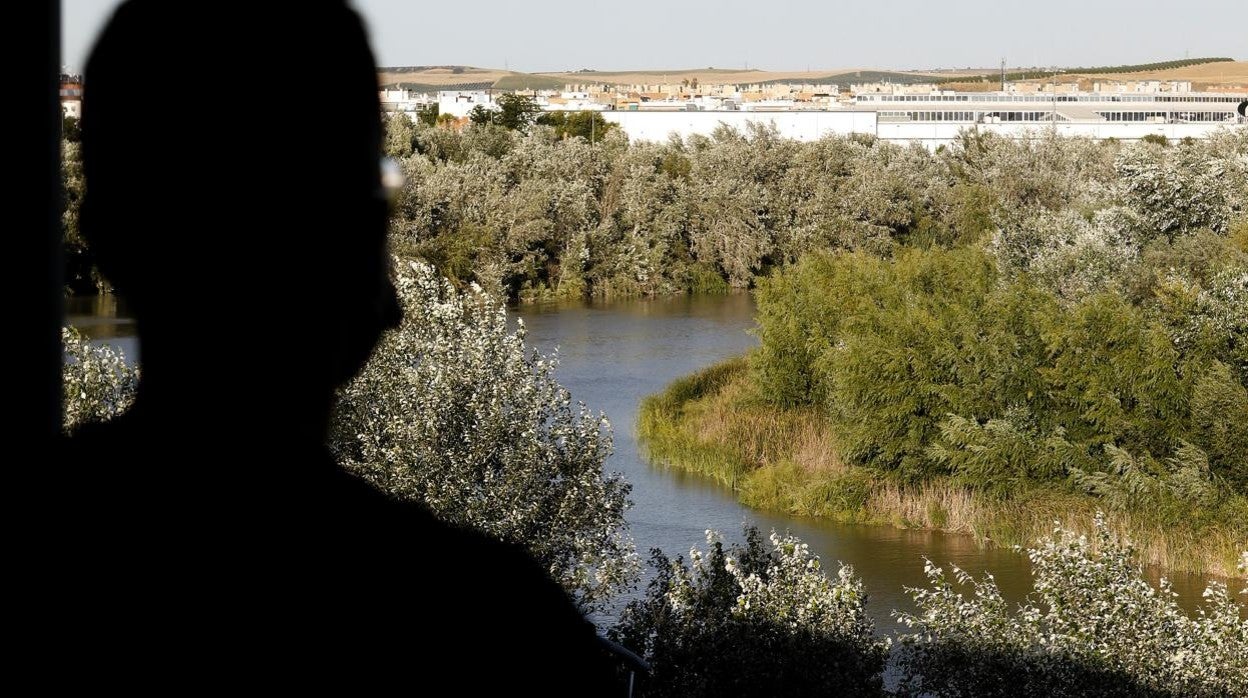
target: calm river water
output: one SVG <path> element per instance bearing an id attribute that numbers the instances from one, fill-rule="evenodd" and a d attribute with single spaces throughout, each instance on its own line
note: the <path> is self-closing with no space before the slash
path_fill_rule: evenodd
<path id="1" fill-rule="evenodd" d="M 628 515 L 632 534 L 643 559 L 650 548 L 659 547 L 669 555 L 686 554 L 692 545 L 704 545 L 706 529 L 720 530 L 731 540 L 739 540 L 742 523 L 751 523 L 763 530 L 789 530 L 807 542 L 832 572 L 837 561 L 848 562 L 863 579 L 871 596 L 868 605 L 880 633 L 893 634 L 902 628 L 889 616 L 892 609 L 911 609 L 904 587 L 924 585 L 923 557 L 942 565 L 953 563 L 976 575 L 991 571 L 1008 599 L 1021 601 L 1031 578 L 1026 558 L 1009 550 L 980 548 L 970 537 L 875 526 L 844 525 L 759 512 L 740 505 L 730 491 L 709 480 L 648 464 L 635 439 L 634 421 L 641 398 L 664 388 L 670 381 L 753 347 L 753 302 L 747 294 L 712 297 L 687 297 L 588 304 L 559 304 L 519 307 L 513 311 L 528 327 L 528 344 L 547 354 L 558 351 L 560 366 L 556 375 L 576 399 L 607 415 L 614 428 L 614 452 L 605 467 L 623 473 L 632 484 L 633 506 Z M 97 340 L 120 345 L 131 359 L 139 354 L 133 326 L 113 299 L 73 299 L 69 321 Z M 1189 610 L 1199 600 L 1205 579 L 1181 574 L 1172 580 Z"/>

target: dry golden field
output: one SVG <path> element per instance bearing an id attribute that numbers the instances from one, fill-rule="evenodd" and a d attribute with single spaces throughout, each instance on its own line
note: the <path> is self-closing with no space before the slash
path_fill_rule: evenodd
<path id="1" fill-rule="evenodd" d="M 834 68 L 804 71 L 781 71 L 703 68 L 699 69 L 591 71 L 528 73 L 498 69 L 463 66 L 432 66 L 404 69 L 390 69 L 379 72 L 379 83 L 385 85 L 398 83 L 434 87 L 448 87 L 460 85 L 488 85 L 500 89 L 537 88 L 556 89 L 566 84 L 671 84 L 695 79 L 702 84 L 752 84 L 772 81 L 837 82 L 870 82 L 880 80 L 919 82 L 926 78 L 966 77 L 965 81 L 941 85 L 946 89 L 965 90 L 997 90 L 997 72 L 991 69 L 932 71 L 892 71 L 875 68 Z M 1248 89 L 1248 60 L 1202 64 L 1165 70 L 1087 75 L 1064 72 L 1059 79 L 1063 83 L 1077 81 L 1088 89 L 1095 80 L 1190 80 L 1195 90 L 1222 89 Z M 1049 78 L 1040 78 L 1033 82 L 1047 82 Z"/>

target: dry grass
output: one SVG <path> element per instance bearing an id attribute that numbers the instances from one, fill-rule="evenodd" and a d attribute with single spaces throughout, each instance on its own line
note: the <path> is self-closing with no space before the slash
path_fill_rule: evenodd
<path id="1" fill-rule="evenodd" d="M 1029 545 L 1050 532 L 1057 524 L 1095 540 L 1094 517 L 1101 507 L 1090 498 L 1055 490 L 1036 490 L 1008 500 L 994 500 L 947 481 L 935 481 L 915 488 L 881 482 L 871 493 L 865 506 L 864 519 L 874 521 L 887 521 L 903 527 L 934 529 L 971 535 L 982 543 L 1008 546 Z M 1196 531 L 1160 525 L 1138 514 L 1111 511 L 1105 515 L 1110 531 L 1118 539 L 1130 541 L 1136 548 L 1143 563 L 1170 570 L 1226 577 L 1244 577 L 1236 568 L 1238 556 L 1248 545 L 1243 533 L 1215 527 Z"/>
<path id="2" fill-rule="evenodd" d="M 740 453 L 741 458 L 757 466 L 764 466 L 786 461 L 795 462 L 808 472 L 843 472 L 845 467 L 838 457 L 823 418 L 811 408 L 779 411 L 756 404 L 751 399 L 746 381 L 735 378 L 721 387 L 718 391 L 703 398 L 689 416 L 689 425 L 702 443 L 729 444 Z"/>
<path id="3" fill-rule="evenodd" d="M 858 72 L 875 73 L 881 69 L 852 67 L 804 71 L 784 71 L 717 69 L 628 70 L 617 71 L 524 73 L 499 69 L 464 66 L 453 69 L 449 67 L 431 67 L 420 71 L 379 73 L 379 84 L 402 82 L 429 85 L 448 85 L 522 79 L 529 76 L 542 80 L 556 80 L 566 84 L 634 84 L 675 83 L 696 78 L 700 84 L 750 84 L 771 81 L 803 81 L 820 80 L 833 76 L 841 77 Z M 1248 61 L 1235 61 L 1203 64 L 1166 70 L 1132 73 L 1088 75 L 1064 74 L 1060 78 L 1063 83 L 1078 80 L 1089 85 L 1096 80 L 1190 80 L 1198 90 L 1248 86 Z M 964 91 L 998 90 L 997 75 L 990 70 L 965 71 L 883 71 L 892 73 L 934 78 L 967 77 L 964 82 L 944 84 L 943 88 Z M 1029 82 L 1046 82 L 1046 78 Z M 986 76 L 987 81 L 981 81 L 979 76 Z"/>
<path id="4" fill-rule="evenodd" d="M 423 70 L 398 72 L 378 72 L 379 84 L 392 84 L 400 82 L 433 85 L 452 85 L 468 83 L 489 82 L 494 82 L 505 76 L 516 74 L 511 71 L 463 67 L 461 72 L 454 72 L 449 68 L 437 67 Z"/>
<path id="5" fill-rule="evenodd" d="M 634 71 L 596 71 L 588 73 L 566 72 L 542 73 L 542 75 L 564 79 L 571 83 L 582 83 L 631 84 L 677 83 L 684 79 L 697 79 L 700 84 L 751 84 L 770 81 L 805 81 L 820 80 L 833 76 L 840 77 L 859 72 L 883 72 L 937 78 L 943 78 L 977 74 L 977 71 L 944 71 L 940 72 L 906 71 L 882 71 L 882 69 L 851 67 L 804 71 L 786 71 L 707 69 L 642 70 Z"/>
<path id="6" fill-rule="evenodd" d="M 814 409 L 776 410 L 752 399 L 745 362 L 739 359 L 715 366 L 676 383 L 667 392 L 644 401 L 638 429 L 654 460 L 709 476 L 734 489 L 746 505 L 801 516 L 829 517 L 836 520 L 938 530 L 969 535 L 985 545 L 1029 545 L 1052 531 L 1055 524 L 1092 536 L 1095 512 L 1104 505 L 1094 499 L 1057 487 L 1035 487 L 1000 498 L 940 478 L 918 485 L 898 483 L 875 471 L 846 465 L 837 455 L 834 436 L 823 419 Z M 1140 513 L 1112 512 L 1106 517 L 1112 532 L 1136 545 L 1143 562 L 1170 570 L 1228 577 L 1239 576 L 1235 568 L 1239 553 L 1248 547 L 1248 535 L 1243 528 L 1204 526 L 1198 530 L 1164 525 Z"/>
<path id="7" fill-rule="evenodd" d="M 1127 80 L 1152 79 L 1161 80 L 1189 80 L 1194 82 L 1217 83 L 1234 82 L 1240 84 L 1248 84 L 1248 61 L 1223 61 L 1157 71 L 1089 76 L 1093 78 Z"/>

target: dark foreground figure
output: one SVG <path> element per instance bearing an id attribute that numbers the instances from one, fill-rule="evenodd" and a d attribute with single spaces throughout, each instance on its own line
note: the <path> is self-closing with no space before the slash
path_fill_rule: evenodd
<path id="1" fill-rule="evenodd" d="M 138 0 L 121 6 L 97 44 L 86 71 L 82 150 L 88 186 L 81 222 L 105 272 L 133 306 L 142 345 L 142 381 L 134 409 L 113 423 L 84 428 L 66 444 L 61 465 L 69 521 L 62 590 L 68 614 L 56 632 L 63 657 L 56 681 L 79 687 L 368 690 L 381 684 L 416 694 L 612 694 L 611 668 L 588 625 L 560 589 L 522 551 L 437 522 L 419 506 L 393 501 L 337 467 L 324 445 L 334 390 L 361 368 L 381 333 L 400 319 L 385 252 L 386 204 L 379 185 L 380 129 L 375 67 L 359 18 L 340 1 L 178 4 Z"/>

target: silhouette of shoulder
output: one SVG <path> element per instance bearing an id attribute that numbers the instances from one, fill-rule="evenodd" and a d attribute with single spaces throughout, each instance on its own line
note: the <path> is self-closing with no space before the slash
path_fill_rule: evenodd
<path id="1" fill-rule="evenodd" d="M 189 475 L 208 465 L 172 444 L 144 444 L 135 438 L 149 433 L 137 420 L 123 416 L 116 423 L 86 426 L 65 444 L 63 464 L 86 474 L 76 489 L 82 515 L 76 541 L 75 632 L 78 641 L 100 648 L 88 664 L 93 674 L 128 682 L 205 671 L 210 665 L 219 680 L 243 672 L 263 680 L 339 682 L 348 688 L 404 682 L 446 681 L 449 692 L 482 695 L 538 684 L 547 695 L 595 695 L 613 683 L 611 666 L 596 644 L 594 631 L 556 583 L 521 549 L 442 522 L 417 503 L 396 500 L 340 468 L 322 451 L 292 470 L 304 476 L 285 481 L 241 477 L 230 486 L 207 479 L 199 490 Z M 153 463 L 151 454 L 166 450 L 165 460 Z"/>

